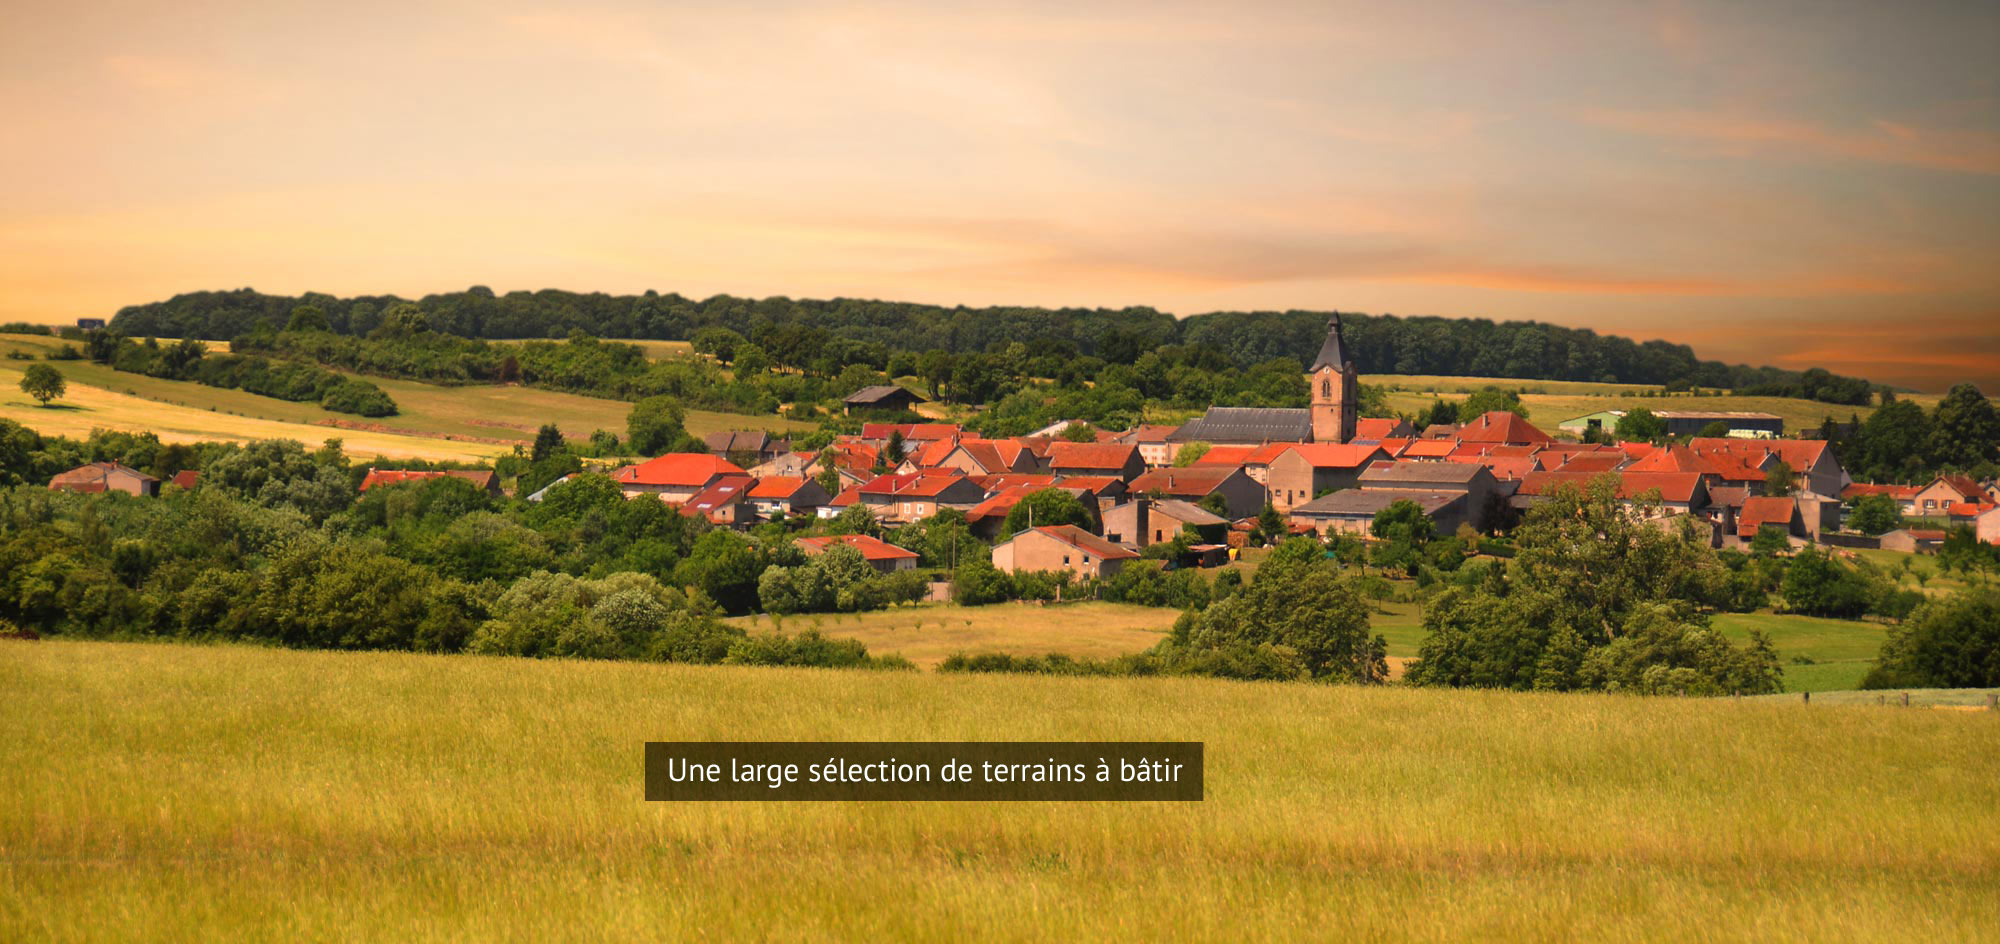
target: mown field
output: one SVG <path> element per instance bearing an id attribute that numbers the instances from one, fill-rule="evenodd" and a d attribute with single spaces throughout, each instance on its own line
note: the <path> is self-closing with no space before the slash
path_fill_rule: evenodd
<path id="1" fill-rule="evenodd" d="M 312 445 L 330 436 L 340 436 L 351 454 L 467 460 L 487 459 L 511 449 L 513 444 L 531 442 L 540 424 L 554 422 L 571 438 L 585 438 L 599 428 L 623 435 L 631 403 L 518 386 L 445 386 L 370 377 L 397 402 L 397 416 L 371 419 L 323 410 L 318 405 L 118 371 L 87 361 L 52 362 L 69 383 L 69 393 L 51 409 L 44 409 L 18 390 L 20 373 L 30 361 L 0 360 L 0 415 L 47 433 L 81 437 L 94 428 L 157 432 L 167 441 L 295 438 Z M 810 426 L 775 416 L 753 416 L 690 409 L 686 426 L 696 435 L 727 429 L 801 430 Z M 40 354 L 62 343 L 49 337 L 0 334 L 0 358 L 10 349 Z"/>
<path id="2" fill-rule="evenodd" d="M 1521 397 L 1533 425 L 1552 433 L 1565 420 L 1597 411 L 1643 407 L 1652 410 L 1722 411 L 1766 412 L 1783 417 L 1787 432 L 1818 428 L 1826 415 L 1844 423 L 1853 414 L 1865 420 L 1874 407 L 1857 407 L 1822 403 L 1794 398 L 1725 395 L 1719 396 L 1642 397 L 1638 394 L 1663 389 L 1654 385 L 1386 374 L 1361 376 L 1362 383 L 1385 388 L 1390 408 L 1410 415 L 1422 410 L 1438 398 L 1458 400 L 1488 385 L 1524 392 Z M 1934 408 L 1941 395 L 1914 393 L 1902 396 L 1929 409 Z"/>
<path id="3" fill-rule="evenodd" d="M 0 643 L 0 705 L 10 722 L 0 745 L 0 940 L 985 939 L 1959 941 L 2000 940 L 2000 722 L 1985 713 L 1798 705 L 1795 700 L 1661 700 L 1167 680 L 1078 679 L 669 666 L 86 642 Z M 1203 803 L 649 804 L 641 799 L 641 743 L 650 739 L 1198 739 L 1207 745 L 1207 798 Z"/>

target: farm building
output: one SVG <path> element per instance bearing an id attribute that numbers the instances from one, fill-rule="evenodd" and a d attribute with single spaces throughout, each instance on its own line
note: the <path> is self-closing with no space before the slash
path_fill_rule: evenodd
<path id="1" fill-rule="evenodd" d="M 857 409 L 866 410 L 899 411 L 911 409 L 924 399 L 904 388 L 896 385 L 876 385 L 862 388 L 844 398 L 845 412 L 850 413 Z"/>
<path id="2" fill-rule="evenodd" d="M 1209 542 L 1224 540 L 1229 524 L 1227 520 L 1191 503 L 1173 499 L 1155 500 L 1142 497 L 1114 507 L 1103 514 L 1103 529 L 1105 538 L 1113 543 L 1142 548 L 1157 543 L 1174 540 L 1186 527 L 1193 527 Z"/>
<path id="3" fill-rule="evenodd" d="M 800 538 L 795 542 L 806 555 L 813 556 L 824 552 L 828 547 L 838 544 L 853 547 L 877 570 L 884 573 L 914 569 L 919 558 L 919 554 L 866 535 L 838 535 Z"/>

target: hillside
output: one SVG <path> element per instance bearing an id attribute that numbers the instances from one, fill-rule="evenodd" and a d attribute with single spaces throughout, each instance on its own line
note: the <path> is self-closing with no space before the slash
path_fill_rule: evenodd
<path id="1" fill-rule="evenodd" d="M 623 435 L 631 403 L 514 385 L 441 386 L 402 380 L 370 378 L 398 403 L 398 415 L 368 420 L 323 409 L 315 403 L 287 401 L 237 390 L 145 376 L 82 360 L 52 362 L 68 381 L 70 392 L 52 409 L 43 409 L 16 387 L 27 361 L 0 360 L 0 415 L 47 433 L 81 437 L 94 428 L 157 432 L 167 441 L 293 438 L 313 445 L 330 436 L 342 437 L 349 454 L 442 460 L 485 459 L 532 441 L 540 423 L 555 422 L 568 437 L 583 439 L 599 428 Z M 694 435 L 729 429 L 795 430 L 806 425 L 776 417 L 689 410 L 686 425 Z M 0 356 L 15 350 L 39 356 L 63 343 L 45 336 L 0 334 Z"/>
<path id="2" fill-rule="evenodd" d="M 0 748 L 0 937 L 11 939 L 389 940 L 630 938 L 943 939 L 973 927 L 987 939 L 1326 939 L 1329 927 L 1355 939 L 1838 941 L 1994 939 L 1991 904 L 2000 894 L 2000 780 L 1992 752 L 1994 719 L 1981 713 L 1730 700 L 1661 700 L 1167 680 L 1066 679 L 644 665 L 113 643 L 0 641 L 0 707 L 12 721 Z M 640 742 L 664 739 L 1195 739 L 1207 744 L 1207 799 L 1201 803 L 647 804 L 640 799 Z"/>
<path id="3" fill-rule="evenodd" d="M 1438 398 L 1462 400 L 1466 395 L 1489 385 L 1520 392 L 1531 423 L 1553 434 L 1562 421 L 1597 411 L 1630 409 L 1763 412 L 1783 417 L 1787 435 L 1818 428 L 1827 416 L 1844 423 L 1854 416 L 1865 420 L 1877 407 L 1834 404 L 1792 397 L 1707 394 L 1701 396 L 1665 395 L 1662 385 L 1558 381 L 1489 377 L 1422 375 L 1374 374 L 1361 376 L 1360 382 L 1384 389 L 1389 409 L 1414 416 Z M 1939 394 L 1910 393 L 1898 395 L 1931 411 L 1942 398 Z"/>

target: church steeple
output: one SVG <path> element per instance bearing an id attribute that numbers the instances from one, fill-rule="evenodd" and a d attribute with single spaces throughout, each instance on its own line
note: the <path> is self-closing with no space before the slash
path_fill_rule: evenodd
<path id="1" fill-rule="evenodd" d="M 1315 442 L 1344 443 L 1353 440 L 1358 418 L 1358 371 L 1344 344 L 1338 313 L 1329 320 L 1327 336 L 1308 372 L 1311 401 L 1312 436 Z"/>

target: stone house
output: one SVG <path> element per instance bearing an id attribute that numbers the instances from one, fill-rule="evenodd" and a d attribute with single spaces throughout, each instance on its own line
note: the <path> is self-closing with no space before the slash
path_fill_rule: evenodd
<path id="1" fill-rule="evenodd" d="M 995 567 L 1006 573 L 1068 571 L 1082 578 L 1107 577 L 1115 575 L 1125 562 L 1140 557 L 1137 553 L 1071 525 L 1038 527 L 1020 532 L 992 549 L 991 558 Z"/>

